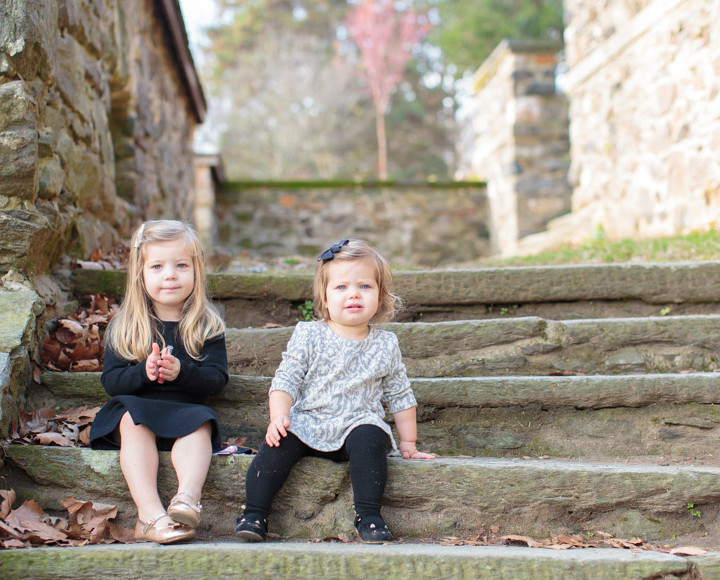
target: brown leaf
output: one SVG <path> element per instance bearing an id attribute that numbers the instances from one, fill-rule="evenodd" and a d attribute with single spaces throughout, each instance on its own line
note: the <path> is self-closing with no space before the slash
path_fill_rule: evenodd
<path id="1" fill-rule="evenodd" d="M 21 540 L 12 538 L 14 539 L 0 541 L 0 545 L 6 549 L 13 549 L 30 547 L 30 544 Z"/>
<path id="2" fill-rule="evenodd" d="M 4 519 L 7 524 L 14 527 L 20 531 L 24 531 L 22 522 L 40 521 L 45 514 L 35 500 L 27 500 L 20 507 L 10 512 Z"/>
<path id="3" fill-rule="evenodd" d="M 64 370 L 69 370 L 72 363 L 72 359 L 62 350 L 57 359 L 57 366 Z"/>
<path id="4" fill-rule="evenodd" d="M 56 360 L 60 354 L 61 350 L 61 346 L 56 339 L 46 332 L 44 339 L 43 346 L 43 351 L 40 355 L 44 362 L 48 362 L 48 360 Z"/>
<path id="5" fill-rule="evenodd" d="M 529 547 L 543 547 L 543 544 L 529 537 L 517 535 L 508 535 L 500 537 L 507 542 L 507 543 L 525 545 Z"/>
<path id="6" fill-rule="evenodd" d="M 39 444 L 44 445 L 48 445 L 55 444 L 64 447 L 75 447 L 74 443 L 59 433 L 53 432 L 48 432 L 44 433 L 40 433 L 36 435 L 36 440 L 37 438 Z"/>
<path id="7" fill-rule="evenodd" d="M 82 446 L 89 447 L 90 439 L 90 428 L 86 427 L 80 431 L 78 441 Z"/>
<path id="8" fill-rule="evenodd" d="M 42 384 L 41 375 L 42 371 L 39 367 L 35 366 L 34 365 L 33 372 L 33 381 L 37 384 Z"/>
<path id="9" fill-rule="evenodd" d="M 2 501 L 0 503 L 0 520 L 4 520 L 11 511 L 12 505 L 16 499 L 16 493 L 12 490 L 0 490 L 0 497 L 2 497 Z"/>
<path id="10" fill-rule="evenodd" d="M 71 364 L 70 370 L 77 372 L 98 372 L 102 370 L 102 365 L 100 361 L 96 360 L 80 360 Z"/>
<path id="11" fill-rule="evenodd" d="M 707 550 L 703 549 L 699 547 L 691 546 L 684 546 L 680 547 L 677 547 L 670 550 L 670 554 L 674 555 L 683 556 L 699 556 L 707 553 Z"/>
<path id="12" fill-rule="evenodd" d="M 103 256 L 103 252 L 101 248 L 97 248 L 91 253 L 90 257 L 90 261 L 96 262 L 102 260 Z"/>
<path id="13" fill-rule="evenodd" d="M 84 335 L 86 331 L 80 323 L 75 320 L 65 318 L 65 319 L 58 319 L 59 328 L 55 331 L 55 337 L 63 344 L 73 344 L 76 340 Z"/>
<path id="14" fill-rule="evenodd" d="M 58 413 L 54 417 L 58 420 L 76 424 L 80 426 L 86 425 L 92 422 L 95 416 L 100 409 L 100 407 L 96 407 L 90 408 L 86 405 L 79 407 L 73 407 Z"/>
<path id="15" fill-rule="evenodd" d="M 133 528 L 127 528 L 111 522 L 109 527 L 109 531 L 111 538 L 118 542 L 123 543 L 133 543 L 136 541 Z"/>

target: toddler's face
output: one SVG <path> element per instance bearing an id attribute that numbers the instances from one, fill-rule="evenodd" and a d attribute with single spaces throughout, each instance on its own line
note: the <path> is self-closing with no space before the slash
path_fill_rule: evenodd
<path id="1" fill-rule="evenodd" d="M 341 328 L 352 329 L 361 329 L 366 327 L 377 311 L 379 299 L 379 290 L 377 280 L 377 272 L 375 264 L 365 258 L 358 260 L 334 260 L 328 264 L 328 283 L 326 289 L 326 297 L 330 321 Z"/>
<path id="2" fill-rule="evenodd" d="M 182 317 L 183 305 L 192 292 L 194 285 L 194 271 L 192 257 L 186 244 L 178 241 L 148 243 L 145 248 L 145 261 L 143 267 L 143 279 L 146 290 L 152 302 L 156 314 L 161 320 L 172 321 L 179 321 Z"/>

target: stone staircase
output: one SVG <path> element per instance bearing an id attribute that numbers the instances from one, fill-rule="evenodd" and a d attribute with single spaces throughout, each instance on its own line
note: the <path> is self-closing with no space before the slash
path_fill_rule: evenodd
<path id="1" fill-rule="evenodd" d="M 397 273 L 396 290 L 408 304 L 399 321 L 386 326 L 397 334 L 419 404 L 419 447 L 441 455 L 435 461 L 390 460 L 390 476 L 383 511 L 400 542 L 392 546 L 298 542 L 353 534 L 348 466 L 315 459 L 302 460 L 275 501 L 269 531 L 293 541 L 254 546 L 234 543 L 233 522 L 244 499 L 244 478 L 251 456 L 217 456 L 213 460 L 203 500 L 205 507 L 199 543 L 168 547 L 137 545 L 0 552 L 0 570 L 12 577 L 97 576 L 99 567 L 110 577 L 193 577 L 368 578 L 380 575 L 401 578 L 720 578 L 720 490 L 718 337 L 720 325 L 720 262 L 548 267 Z M 292 328 L 262 326 L 294 324 L 301 304 L 311 296 L 311 277 L 306 274 L 211 274 L 209 283 L 230 327 L 227 334 L 232 378 L 224 393 L 212 403 L 221 417 L 225 437 L 244 436 L 253 448 L 260 444 L 267 422 L 266 391 Z M 50 512 L 66 496 L 118 504 L 120 523 L 133 524 L 134 511 L 114 452 L 11 445 L 6 448 L 5 480 L 24 498 L 33 497 Z M 616 549 L 546 550 L 535 548 L 442 545 L 439 539 L 517 534 L 541 538 L 561 531 L 642 539 L 669 546 L 690 545 L 709 547 L 710 553 L 692 558 Z M 45 373 L 28 398 L 27 407 L 101 404 L 106 398 L 96 373 Z M 72 282 L 77 295 L 99 292 L 120 296 L 125 274 L 77 269 Z M 175 479 L 167 456 L 161 459 L 160 488 L 171 493 Z M 39 552 L 63 563 L 53 568 Z"/>

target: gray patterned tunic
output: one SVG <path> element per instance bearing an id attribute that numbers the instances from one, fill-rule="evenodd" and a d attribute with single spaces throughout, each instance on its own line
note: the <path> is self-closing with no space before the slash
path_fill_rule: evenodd
<path id="1" fill-rule="evenodd" d="M 343 338 L 337 335 L 323 322 L 298 322 L 271 384 L 270 392 L 280 390 L 288 393 L 294 402 L 290 414 L 291 425 L 289 430 L 310 447 L 320 451 L 332 451 L 341 448 L 348 434 L 356 427 L 363 424 L 375 425 L 383 429 L 389 436 L 393 449 L 397 449 L 390 427 L 384 420 L 385 414 L 382 401 L 386 402 L 389 412 L 394 413 L 413 407 L 417 404 L 408 380 L 396 335 L 391 332 L 371 327 L 367 337 L 360 341 Z"/>

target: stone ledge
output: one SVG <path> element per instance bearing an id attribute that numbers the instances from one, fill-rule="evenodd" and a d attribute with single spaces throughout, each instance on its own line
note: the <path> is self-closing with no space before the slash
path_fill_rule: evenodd
<path id="1" fill-rule="evenodd" d="M 701 262 L 551 266 L 407 272 L 395 272 L 395 290 L 409 305 L 510 304 L 541 302 L 588 300 L 617 300 L 640 299 L 650 303 L 720 302 L 720 287 L 716 282 L 720 275 L 720 261 Z M 210 293 L 216 299 L 284 300 L 297 302 L 312 298 L 312 275 L 295 273 L 277 274 L 242 274 L 221 273 L 208 275 Z M 77 294 L 102 292 L 118 297 L 124 290 L 125 271 L 100 271 L 79 269 L 72 272 L 72 282 Z"/>
<path id="2" fill-rule="evenodd" d="M 463 458 L 440 458 L 429 461 L 411 461 L 390 457 L 388 485 L 384 497 L 384 514 L 397 536 L 431 538 L 477 534 L 490 526 L 498 526 L 502 533 L 518 533 L 545 538 L 550 530 L 566 529 L 571 531 L 602 530 L 623 538 L 639 536 L 647 540 L 667 541 L 674 535 L 692 537 L 719 533 L 716 515 L 718 511 L 720 467 L 667 467 L 645 464 Z M 120 521 L 132 525 L 135 515 L 115 452 L 11 445 L 7 446 L 7 482 L 10 487 L 19 477 L 24 483 L 18 490 L 20 500 L 35 498 L 46 510 L 59 509 L 59 500 L 71 495 L 78 499 L 115 503 L 120 507 Z M 308 457 L 297 465 L 275 500 L 270 519 L 270 531 L 295 538 L 322 538 L 352 531 L 352 500 L 347 465 Z M 204 493 L 203 532 L 214 538 L 230 534 L 244 498 L 244 478 L 251 456 L 222 456 L 213 458 Z M 167 502 L 176 484 L 168 453 L 161 453 L 159 486 Z M 702 510 L 703 518 L 692 517 L 687 510 L 688 501 Z"/>
<path id="3" fill-rule="evenodd" d="M 471 407 L 482 408 L 519 407 L 529 405 L 539 405 L 545 408 L 571 407 L 581 409 L 600 409 L 616 407 L 641 407 L 663 403 L 685 404 L 689 403 L 720 404 L 720 373 L 656 373 L 643 375 L 543 376 L 432 378 L 412 378 L 411 383 L 419 404 L 443 407 Z M 45 371 L 40 379 L 55 399 L 63 402 L 82 401 L 87 404 L 101 404 L 109 398 L 100 384 L 100 373 L 62 373 Z M 244 405 L 266 405 L 271 378 L 240 375 L 231 375 L 229 384 L 221 395 L 213 398 L 211 404 L 219 410 Z"/>
<path id="4" fill-rule="evenodd" d="M 700 564 L 718 557 L 714 554 L 690 559 L 654 552 L 636 552 L 614 549 L 584 549 L 563 551 L 515 547 L 443 546 L 428 544 L 391 544 L 379 546 L 341 543 L 277 543 L 255 544 L 195 542 L 191 544 L 170 546 L 138 544 L 0 551 L 0 562 L 5 580 L 44 580 L 51 578 L 93 579 L 103 577 L 123 579 L 148 578 L 192 578 L 196 580 L 213 580 L 217 578 L 244 578 L 286 580 L 359 580 L 369 578 L 391 578 L 395 580 L 434 580 L 442 578 L 492 580 L 542 580 L 573 579 L 614 580 L 618 578 L 661 578 L 670 577 L 689 580 L 692 568 L 701 569 Z M 700 575 L 699 580 L 713 578 Z"/>

